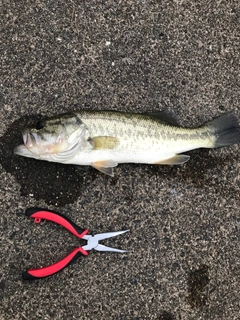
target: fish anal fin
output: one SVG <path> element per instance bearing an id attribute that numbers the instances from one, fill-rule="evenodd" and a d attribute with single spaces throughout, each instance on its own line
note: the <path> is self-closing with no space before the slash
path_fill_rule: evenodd
<path id="1" fill-rule="evenodd" d="M 101 161 L 98 161 L 91 163 L 92 167 L 93 167 L 99 171 L 103 173 L 112 177 L 114 176 L 113 168 L 117 166 L 118 165 L 115 161 L 109 160 L 105 160 Z"/>
<path id="2" fill-rule="evenodd" d="M 94 150 L 107 149 L 114 149 L 119 143 L 119 142 L 118 138 L 111 136 L 96 136 L 98 137 L 93 137 L 91 140 L 93 147 Z"/>
<path id="3" fill-rule="evenodd" d="M 156 162 L 156 164 L 171 165 L 178 165 L 182 164 L 186 162 L 190 159 L 190 156 L 188 155 L 178 154 L 180 155 L 174 155 L 173 157 L 163 160 L 162 160 L 158 162 Z"/>
<path id="4" fill-rule="evenodd" d="M 161 111 L 145 112 L 144 114 L 157 119 L 164 123 L 168 124 L 169 125 L 179 127 L 180 125 L 178 120 L 174 112 L 173 111 L 163 110 Z"/>

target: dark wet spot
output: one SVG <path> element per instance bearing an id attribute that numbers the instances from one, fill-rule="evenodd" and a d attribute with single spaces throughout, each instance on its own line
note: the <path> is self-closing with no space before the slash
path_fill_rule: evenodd
<path id="1" fill-rule="evenodd" d="M 116 176 L 114 176 L 111 180 L 110 182 L 112 186 L 115 186 L 116 185 L 118 181 L 118 177 Z"/>
<path id="2" fill-rule="evenodd" d="M 42 116 L 38 115 L 31 116 L 25 116 L 13 122 L 5 133 L 0 139 L 0 163 L 7 172 L 14 176 L 21 189 L 20 188 L 21 195 L 27 197 L 31 196 L 37 200 L 43 199 L 48 204 L 52 204 L 58 206 L 63 206 L 69 203 L 75 202 L 81 193 L 83 182 L 83 177 L 87 169 L 88 172 L 88 181 L 93 181 L 97 177 L 97 173 L 92 174 L 88 171 L 88 167 L 84 167 L 71 165 L 67 165 L 37 160 L 14 155 L 13 150 L 16 146 L 23 143 L 22 138 L 21 131 L 25 128 L 37 121 L 42 121 Z"/>
<path id="3" fill-rule="evenodd" d="M 4 96 L 0 91 L 0 101 L 3 102 L 4 100 Z"/>
<path id="4" fill-rule="evenodd" d="M 201 307 L 205 305 L 207 301 L 207 292 L 205 292 L 205 288 L 209 282 L 209 277 L 208 266 L 204 265 L 199 269 L 194 271 L 193 271 L 189 274 L 188 281 L 188 292 L 189 294 L 187 298 L 187 301 L 192 308 L 197 308 Z"/>
<path id="5" fill-rule="evenodd" d="M 16 215 L 17 215 L 21 216 L 24 215 L 24 210 L 22 209 L 16 209 L 16 212 L 15 210 Z"/>
<path id="6" fill-rule="evenodd" d="M 130 280 L 130 283 L 133 285 L 137 284 L 137 280 L 138 279 L 134 278 Z"/>
<path id="7" fill-rule="evenodd" d="M 181 253 L 180 251 L 180 256 L 183 257 L 185 257 L 185 252 L 183 250 Z"/>
<path id="8" fill-rule="evenodd" d="M 175 320 L 175 317 L 170 313 L 166 311 L 163 311 L 158 317 L 157 319 L 160 320 Z"/>
<path id="9" fill-rule="evenodd" d="M 3 292 L 5 288 L 5 282 L 3 279 L 0 283 L 0 288 Z"/>

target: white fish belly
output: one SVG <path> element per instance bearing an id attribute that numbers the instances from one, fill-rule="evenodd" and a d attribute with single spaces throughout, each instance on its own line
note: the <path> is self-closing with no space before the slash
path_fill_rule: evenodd
<path id="1" fill-rule="evenodd" d="M 117 147 L 113 149 L 107 150 L 91 150 L 79 151 L 73 158 L 66 161 L 65 163 L 81 165 L 90 165 L 95 162 L 102 161 L 106 161 L 111 160 L 117 163 L 138 163 L 153 164 L 170 158 L 177 154 L 198 148 L 205 147 L 204 142 L 200 140 L 198 141 L 161 141 L 163 142 L 145 139 L 139 144 L 134 144 L 134 141 L 126 141 L 122 143 Z"/>
<path id="2" fill-rule="evenodd" d="M 155 163 L 162 160 L 172 157 L 174 155 L 168 154 L 161 154 L 157 153 L 141 152 L 132 153 L 112 152 L 101 150 L 101 151 L 81 152 L 77 154 L 71 159 L 70 159 L 64 163 L 83 165 L 90 165 L 93 163 L 100 161 L 106 161 L 111 160 L 117 163 L 144 163 L 148 164 Z"/>

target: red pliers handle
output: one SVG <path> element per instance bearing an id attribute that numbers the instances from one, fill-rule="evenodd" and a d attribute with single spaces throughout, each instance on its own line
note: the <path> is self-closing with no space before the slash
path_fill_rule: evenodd
<path id="1" fill-rule="evenodd" d="M 48 220 L 56 223 L 66 228 L 78 238 L 82 238 L 88 233 L 88 229 L 82 229 L 69 219 L 63 215 L 54 211 L 47 210 L 39 208 L 30 208 L 26 210 L 25 215 L 29 217 L 34 218 L 36 223 L 40 223 L 42 219 Z M 82 255 L 86 256 L 89 253 L 81 247 L 77 247 L 79 248 L 74 249 L 70 254 L 63 259 L 51 265 L 41 268 L 28 270 L 23 273 L 22 276 L 24 280 L 33 280 L 50 276 L 58 272 L 66 267 L 75 260 Z"/>

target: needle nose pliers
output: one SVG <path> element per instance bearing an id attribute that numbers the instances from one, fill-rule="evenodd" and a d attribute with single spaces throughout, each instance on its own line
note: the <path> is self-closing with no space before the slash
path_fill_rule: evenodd
<path id="1" fill-rule="evenodd" d="M 122 234 L 129 230 L 120 231 L 116 232 L 112 232 L 97 234 L 93 236 L 87 234 L 89 229 L 83 229 L 78 226 L 68 218 L 61 214 L 54 211 L 38 208 L 28 208 L 24 214 L 29 217 L 34 219 L 36 223 L 40 223 L 42 219 L 48 220 L 56 223 L 64 227 L 72 233 L 77 237 L 82 239 L 87 240 L 87 245 L 80 247 L 75 248 L 71 253 L 61 260 L 51 265 L 41 268 L 28 270 L 23 273 L 22 276 L 24 280 L 32 280 L 39 279 L 50 276 L 62 270 L 79 257 L 88 255 L 88 251 L 93 249 L 99 251 L 105 251 L 118 252 L 123 253 L 128 251 L 109 247 L 99 244 L 99 241 Z"/>

